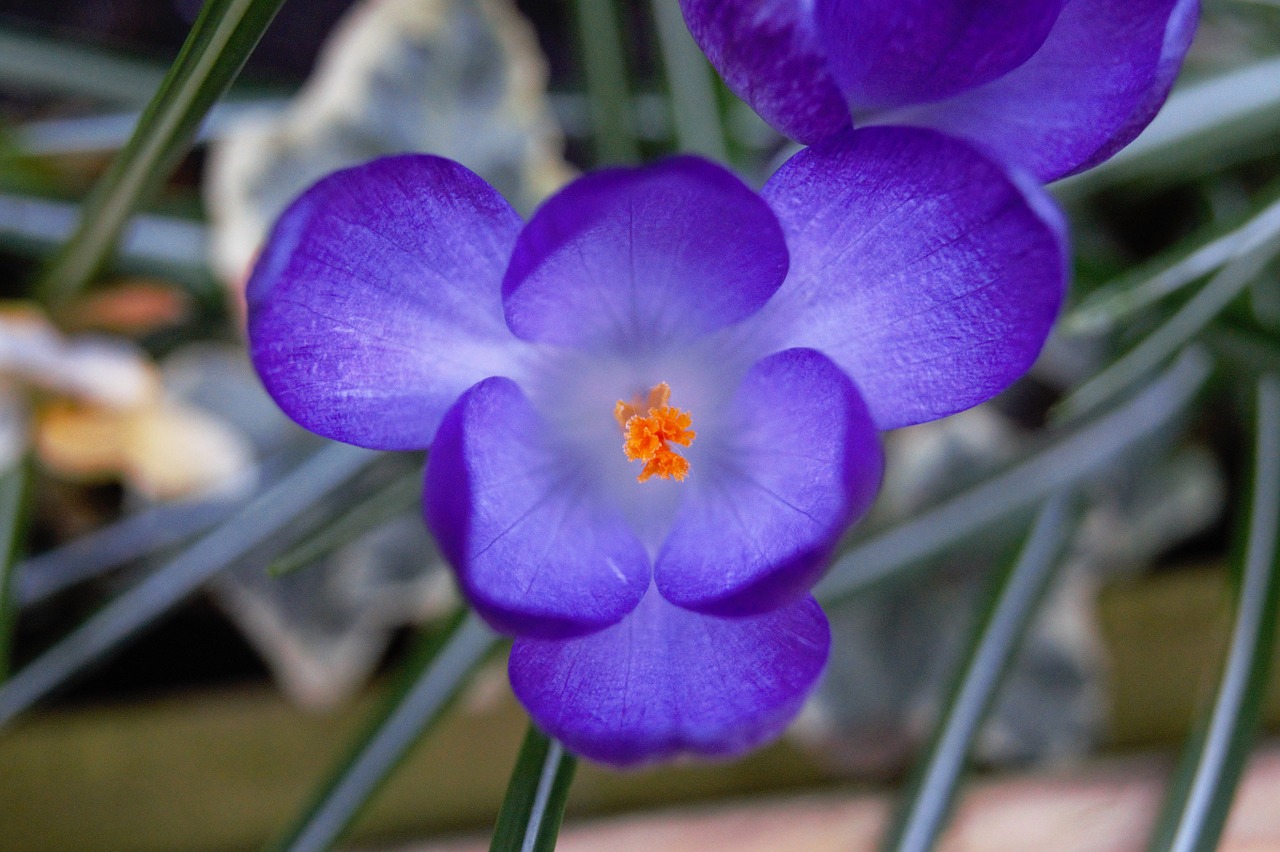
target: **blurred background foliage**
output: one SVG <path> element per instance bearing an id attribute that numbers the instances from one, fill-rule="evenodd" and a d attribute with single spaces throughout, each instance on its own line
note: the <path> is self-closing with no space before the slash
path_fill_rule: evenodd
<path id="1" fill-rule="evenodd" d="M 517 843 L 537 801 L 588 814 L 773 791 L 894 782 L 904 791 L 891 837 L 899 848 L 926 848 L 944 824 L 965 770 L 1071 761 L 1098 751 L 1186 744 L 1153 848 L 1212 848 L 1259 719 L 1280 722 L 1280 695 L 1267 687 L 1276 613 L 1276 522 L 1280 505 L 1280 5 L 1270 0 L 1206 0 L 1200 31 L 1174 95 L 1149 131 L 1112 162 L 1052 187 L 1072 221 L 1075 282 L 1061 325 L 1032 375 L 998 399 L 962 416 L 889 435 L 889 480 L 873 514 L 848 540 L 817 593 L 831 614 L 836 641 L 826 681 L 786 741 L 732 765 L 684 765 L 621 775 L 581 766 L 571 789 L 558 747 L 530 737 L 516 762 L 524 719 L 504 686 L 500 643 L 462 607 L 417 516 L 420 456 L 369 453 L 326 443 L 291 426 L 260 391 L 241 350 L 242 284 L 267 226 L 296 193 L 327 171 L 381 154 L 418 149 L 453 157 L 476 169 L 525 212 L 579 170 L 689 150 L 725 162 L 759 185 L 792 149 L 723 88 L 687 35 L 674 2 L 570 0 L 210 0 L 0 0 L 0 596 L 0 849 L 142 849 L 323 848 L 354 823 L 359 837 L 385 839 L 492 827 L 513 765 L 501 837 Z M 540 775 L 562 779 L 549 798 L 530 795 Z"/>

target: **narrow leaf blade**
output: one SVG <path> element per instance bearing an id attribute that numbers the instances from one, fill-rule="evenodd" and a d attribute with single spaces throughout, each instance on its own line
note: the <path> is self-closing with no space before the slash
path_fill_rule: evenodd
<path id="1" fill-rule="evenodd" d="M 520 751 L 499 815 L 490 848 L 491 852 L 553 852 L 577 762 L 574 756 L 566 752 L 560 743 L 547 737 L 531 724 Z"/>
<path id="2" fill-rule="evenodd" d="M 999 580 L 975 626 L 963 667 L 959 671 L 944 706 L 941 721 L 907 788 L 900 812 L 885 840 L 884 848 L 904 852 L 926 852 L 934 847 L 952 807 L 967 755 L 1029 623 L 1067 543 L 1073 525 L 1067 494 L 1060 494 L 1052 498 L 1040 512 L 1019 557 Z"/>
<path id="3" fill-rule="evenodd" d="M 165 503 L 147 507 L 57 548 L 27 559 L 16 566 L 16 600 L 21 608 L 36 604 L 75 585 L 98 577 L 124 564 L 187 541 L 211 529 L 239 508 L 238 501 L 212 498 L 178 503 Z"/>
<path id="4" fill-rule="evenodd" d="M 1244 545 L 1235 558 L 1240 568 L 1240 590 L 1226 664 L 1213 707 L 1185 751 L 1177 776 L 1171 785 L 1150 848 L 1180 852 L 1209 852 L 1217 847 L 1256 730 L 1267 685 L 1280 602 L 1280 374 L 1267 374 L 1259 381 L 1255 455 Z"/>
<path id="5" fill-rule="evenodd" d="M 1198 245 L 1193 249 L 1180 251 L 1172 258 L 1161 258 L 1154 269 L 1144 267 L 1135 275 L 1126 275 L 1094 292 L 1080 305 L 1064 316 L 1059 323 L 1059 332 L 1066 335 L 1091 334 L 1112 330 L 1123 320 L 1280 236 L 1280 201 L 1274 201 L 1235 229 L 1215 237 L 1200 236 Z"/>
<path id="6" fill-rule="evenodd" d="M 180 53 L 141 118 L 132 138 L 99 182 L 84 205 L 76 232 L 50 265 L 37 288 L 41 296 L 51 303 L 62 303 L 82 290 L 113 250 L 126 224 L 139 203 L 160 188 L 189 146 L 206 114 L 232 82 L 284 0 L 207 0 Z"/>
<path id="7" fill-rule="evenodd" d="M 314 563 L 382 524 L 402 514 L 421 501 L 421 473 L 416 472 L 396 480 L 345 514 L 323 527 L 296 547 L 276 558 L 267 568 L 267 573 L 273 576 L 281 576 Z"/>
<path id="8" fill-rule="evenodd" d="M 0 88 L 29 94 L 35 92 L 84 98 L 92 98 L 125 105 L 136 105 L 163 82 L 163 69 L 146 62 L 53 38 L 7 27 L 0 29 Z"/>
<path id="9" fill-rule="evenodd" d="M 17 461 L 0 475 L 0 685 L 7 679 L 11 664 L 12 638 L 16 619 L 15 592 L 16 584 L 14 576 L 18 552 L 21 548 L 26 514 L 25 510 L 28 472 L 25 462 Z"/>
<path id="10" fill-rule="evenodd" d="M 814 593 L 822 603 L 830 603 L 878 583 L 901 576 L 912 567 L 988 525 L 1038 503 L 1056 491 L 1097 474 L 1128 449 L 1166 425 L 1183 411 L 1208 378 L 1211 364 L 1201 351 L 1190 350 L 1133 398 L 1107 412 L 1060 435 L 1024 459 L 916 516 L 869 534 L 844 551 Z"/>
<path id="11" fill-rule="evenodd" d="M 324 448 L 213 531 L 207 534 L 176 558 L 111 601 L 106 606 L 0 686 L 0 727 L 94 662 L 109 653 L 195 591 L 212 576 L 273 535 L 326 494 L 359 471 L 380 454 L 335 443 Z"/>
<path id="12" fill-rule="evenodd" d="M 599 163 L 624 164 L 637 162 L 640 156 L 635 137 L 624 55 L 622 33 L 614 0 L 576 0 L 575 7 L 590 110 L 594 127 L 597 159 Z"/>
<path id="13" fill-rule="evenodd" d="M 711 67 L 689 32 L 678 4 L 659 0 L 653 4 L 653 13 L 672 107 L 677 142 L 682 150 L 699 154 L 720 162 L 728 162 L 729 154 Z"/>
<path id="14" fill-rule="evenodd" d="M 1052 418 L 1062 423 L 1082 416 L 1115 398 L 1155 370 L 1203 330 L 1251 283 L 1280 251 L 1280 238 L 1271 241 L 1230 262 L 1209 280 L 1194 297 L 1131 349 L 1077 388 L 1054 408 Z"/>
<path id="15" fill-rule="evenodd" d="M 317 852 L 331 847 L 358 816 L 363 807 L 456 696 L 473 671 L 497 644 L 497 637 L 474 613 L 467 613 L 439 638 L 427 641 L 410 659 L 402 686 L 341 761 L 300 816 L 271 848 L 296 852 Z"/>

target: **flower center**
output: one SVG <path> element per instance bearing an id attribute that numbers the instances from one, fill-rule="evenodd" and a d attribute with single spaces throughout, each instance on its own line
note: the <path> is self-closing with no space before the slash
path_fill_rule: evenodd
<path id="1" fill-rule="evenodd" d="M 629 402 L 619 400 L 615 407 L 614 415 L 624 434 L 624 451 L 629 461 L 643 460 L 645 464 L 636 481 L 644 482 L 655 475 L 664 479 L 684 480 L 689 470 L 689 462 L 670 448 L 672 443 L 688 447 L 697 435 L 691 429 L 691 417 L 687 412 L 669 405 L 671 391 L 669 386 L 664 382 L 652 387 L 644 397 L 638 395 Z"/>

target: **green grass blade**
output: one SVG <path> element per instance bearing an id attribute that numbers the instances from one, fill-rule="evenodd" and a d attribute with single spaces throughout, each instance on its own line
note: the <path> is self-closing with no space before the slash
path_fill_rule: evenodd
<path id="1" fill-rule="evenodd" d="M 490 847 L 491 852 L 554 852 L 556 841 L 577 762 L 575 757 L 564 750 L 560 743 L 547 737 L 531 724 L 520 751 L 499 815 Z"/>
<path id="2" fill-rule="evenodd" d="M 42 157 L 92 154 L 118 151 L 128 143 L 141 116 L 140 111 L 93 114 L 82 116 L 49 118 L 25 122 L 11 129 L 7 139 L 19 155 Z M 229 92 L 223 100 L 212 107 L 201 124 L 194 142 L 206 142 L 222 138 L 245 120 L 286 109 L 289 103 L 287 98 L 262 96 L 232 100 L 235 95 Z"/>
<path id="3" fill-rule="evenodd" d="M 236 511 L 240 501 L 229 497 L 156 504 L 145 508 L 56 548 L 27 559 L 16 567 L 16 599 L 20 608 L 41 602 L 75 585 L 98 577 L 120 566 L 185 542 L 211 529 Z"/>
<path id="4" fill-rule="evenodd" d="M 969 642 L 969 652 L 945 702 L 941 721 L 907 788 L 899 814 L 882 846 L 900 852 L 926 852 L 933 848 L 949 816 L 970 747 L 989 708 L 1068 541 L 1073 519 L 1066 493 L 1053 496 L 1039 514 L 1021 553 L 988 595 Z"/>
<path id="5" fill-rule="evenodd" d="M 125 232 L 113 265 L 120 270 L 147 272 L 180 281 L 198 292 L 218 292 L 207 270 L 205 251 L 207 236 L 205 227 L 197 222 L 170 216 L 142 214 L 135 216 Z M 77 228 L 79 209 L 73 203 L 29 195 L 0 192 L 0 247 L 39 258 L 59 249 Z"/>
<path id="6" fill-rule="evenodd" d="M 729 158 L 712 69 L 686 27 L 679 5 L 669 0 L 651 0 L 668 90 L 670 94 L 677 142 L 682 150 L 699 154 L 719 162 L 727 162 Z"/>
<path id="7" fill-rule="evenodd" d="M 469 612 L 441 636 L 425 642 L 411 658 L 401 687 L 343 760 L 293 826 L 271 848 L 296 852 L 317 852 L 331 847 L 353 821 L 370 798 L 453 699 L 479 663 L 497 645 L 498 637 L 475 615 Z"/>
<path id="8" fill-rule="evenodd" d="M 128 58 L 105 51 L 15 29 L 3 28 L 0 32 L 0 88 L 27 94 L 38 92 L 51 95 L 98 99 L 122 105 L 142 105 L 164 80 L 164 69 L 146 61 Z"/>
<path id="9" fill-rule="evenodd" d="M 1150 849 L 1180 852 L 1209 852 L 1217 847 L 1259 720 L 1261 704 L 1266 691 L 1280 602 L 1280 374 L 1267 374 L 1259 381 L 1255 460 L 1244 545 L 1237 557 L 1240 567 L 1240 590 L 1226 664 L 1212 710 L 1196 735 L 1191 740 L 1166 799 Z"/>
<path id="10" fill-rule="evenodd" d="M 1203 340 L 1210 350 L 1233 369 L 1247 375 L 1257 375 L 1262 372 L 1280 372 L 1280 338 L 1224 323 L 1218 323 L 1206 330 Z"/>
<path id="11" fill-rule="evenodd" d="M 378 457 L 378 453 L 335 443 L 323 449 L 176 558 L 116 598 L 71 633 L 19 671 L 0 688 L 0 727 L 188 597 L 209 578 L 276 533 L 300 514 Z"/>
<path id="12" fill-rule="evenodd" d="M 146 506 L 64 544 L 24 560 L 17 567 L 17 601 L 20 608 L 38 603 L 75 585 L 95 579 L 121 566 L 188 543 L 217 526 L 242 508 L 245 503 L 276 483 L 292 466 L 293 450 L 285 449 L 259 463 L 251 479 L 247 476 L 239 483 L 225 483 L 212 491 L 182 499 Z"/>
<path id="13" fill-rule="evenodd" d="M 1060 422 L 1067 422 L 1081 417 L 1120 395 L 1172 357 L 1198 334 L 1253 282 L 1265 267 L 1280 251 L 1280 239 L 1275 239 L 1226 265 L 1188 302 L 1135 346 L 1094 376 L 1077 387 L 1052 410 L 1052 418 Z"/>
<path id="14" fill-rule="evenodd" d="M 17 556 L 22 544 L 25 521 L 25 511 L 28 474 L 26 464 L 20 459 L 0 475 L 0 684 L 4 683 L 8 676 L 11 664 L 11 644 L 16 618 L 15 594 L 16 588 L 15 571 Z"/>
<path id="15" fill-rule="evenodd" d="M 1059 332 L 1068 335 L 1097 333 L 1112 330 L 1122 320 L 1172 294 L 1202 277 L 1215 271 L 1227 263 L 1242 257 L 1280 236 L 1280 201 L 1276 201 L 1260 211 L 1238 228 L 1208 241 L 1170 262 L 1163 262 L 1155 273 L 1145 270 L 1138 276 L 1127 276 L 1092 293 L 1083 303 L 1063 317 L 1059 324 Z"/>
<path id="16" fill-rule="evenodd" d="M 627 87 L 627 69 L 623 51 L 624 41 L 614 0 L 575 0 L 575 6 L 581 50 L 596 146 L 597 164 L 637 163 L 640 155 L 634 132 L 631 98 Z"/>
<path id="17" fill-rule="evenodd" d="M 81 291 L 112 252 L 123 229 L 139 203 L 159 189 L 184 154 L 205 115 L 232 82 L 284 0 L 207 0 L 178 56 L 142 116 L 135 133 L 86 201 L 76 233 L 52 262 L 38 286 L 38 292 L 48 303 L 60 303 Z"/>
<path id="18" fill-rule="evenodd" d="M 847 548 L 814 592 L 821 602 L 830 603 L 880 582 L 905 575 L 910 568 L 987 526 L 1046 499 L 1051 494 L 1098 473 L 1129 448 L 1153 434 L 1179 415 L 1209 377 L 1210 363 L 1198 349 L 1187 352 L 1155 380 L 1123 404 L 1050 440 L 1035 452 L 1011 466 L 910 519 L 870 533 Z"/>
<path id="19" fill-rule="evenodd" d="M 419 471 L 398 479 L 350 511 L 328 524 L 296 547 L 272 561 L 266 571 L 273 576 L 281 576 L 314 563 L 348 544 L 361 535 L 400 515 L 421 502 L 422 488 L 422 476 Z"/>

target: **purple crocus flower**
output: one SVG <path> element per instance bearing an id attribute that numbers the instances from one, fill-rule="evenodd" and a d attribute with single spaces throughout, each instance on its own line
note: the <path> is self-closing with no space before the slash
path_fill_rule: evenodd
<path id="1" fill-rule="evenodd" d="M 431 447 L 425 490 L 425 515 L 473 607 L 494 627 L 515 637 L 508 667 L 513 688 L 536 722 L 578 754 L 621 766 L 685 752 L 734 755 L 779 734 L 814 685 L 828 655 L 828 623 L 809 592 L 840 534 L 872 502 L 882 470 L 877 431 L 952 414 L 1002 390 L 1034 361 L 1059 306 L 1066 277 L 1062 222 L 1043 192 L 960 142 L 929 130 L 887 127 L 848 132 L 793 157 L 758 195 L 718 165 L 689 157 L 587 175 L 558 192 L 525 223 L 491 187 L 457 163 L 430 156 L 396 156 L 330 175 L 300 197 L 277 223 L 247 287 L 252 357 L 267 388 L 287 414 L 314 432 L 362 446 L 393 450 Z"/>
<path id="2" fill-rule="evenodd" d="M 856 122 L 927 125 L 970 140 L 1047 182 L 1098 165 L 1128 144 L 1150 122 L 1168 94 L 1199 19 L 1199 0 L 680 0 L 689 29 L 728 85 L 780 133 L 810 145 Z"/>

